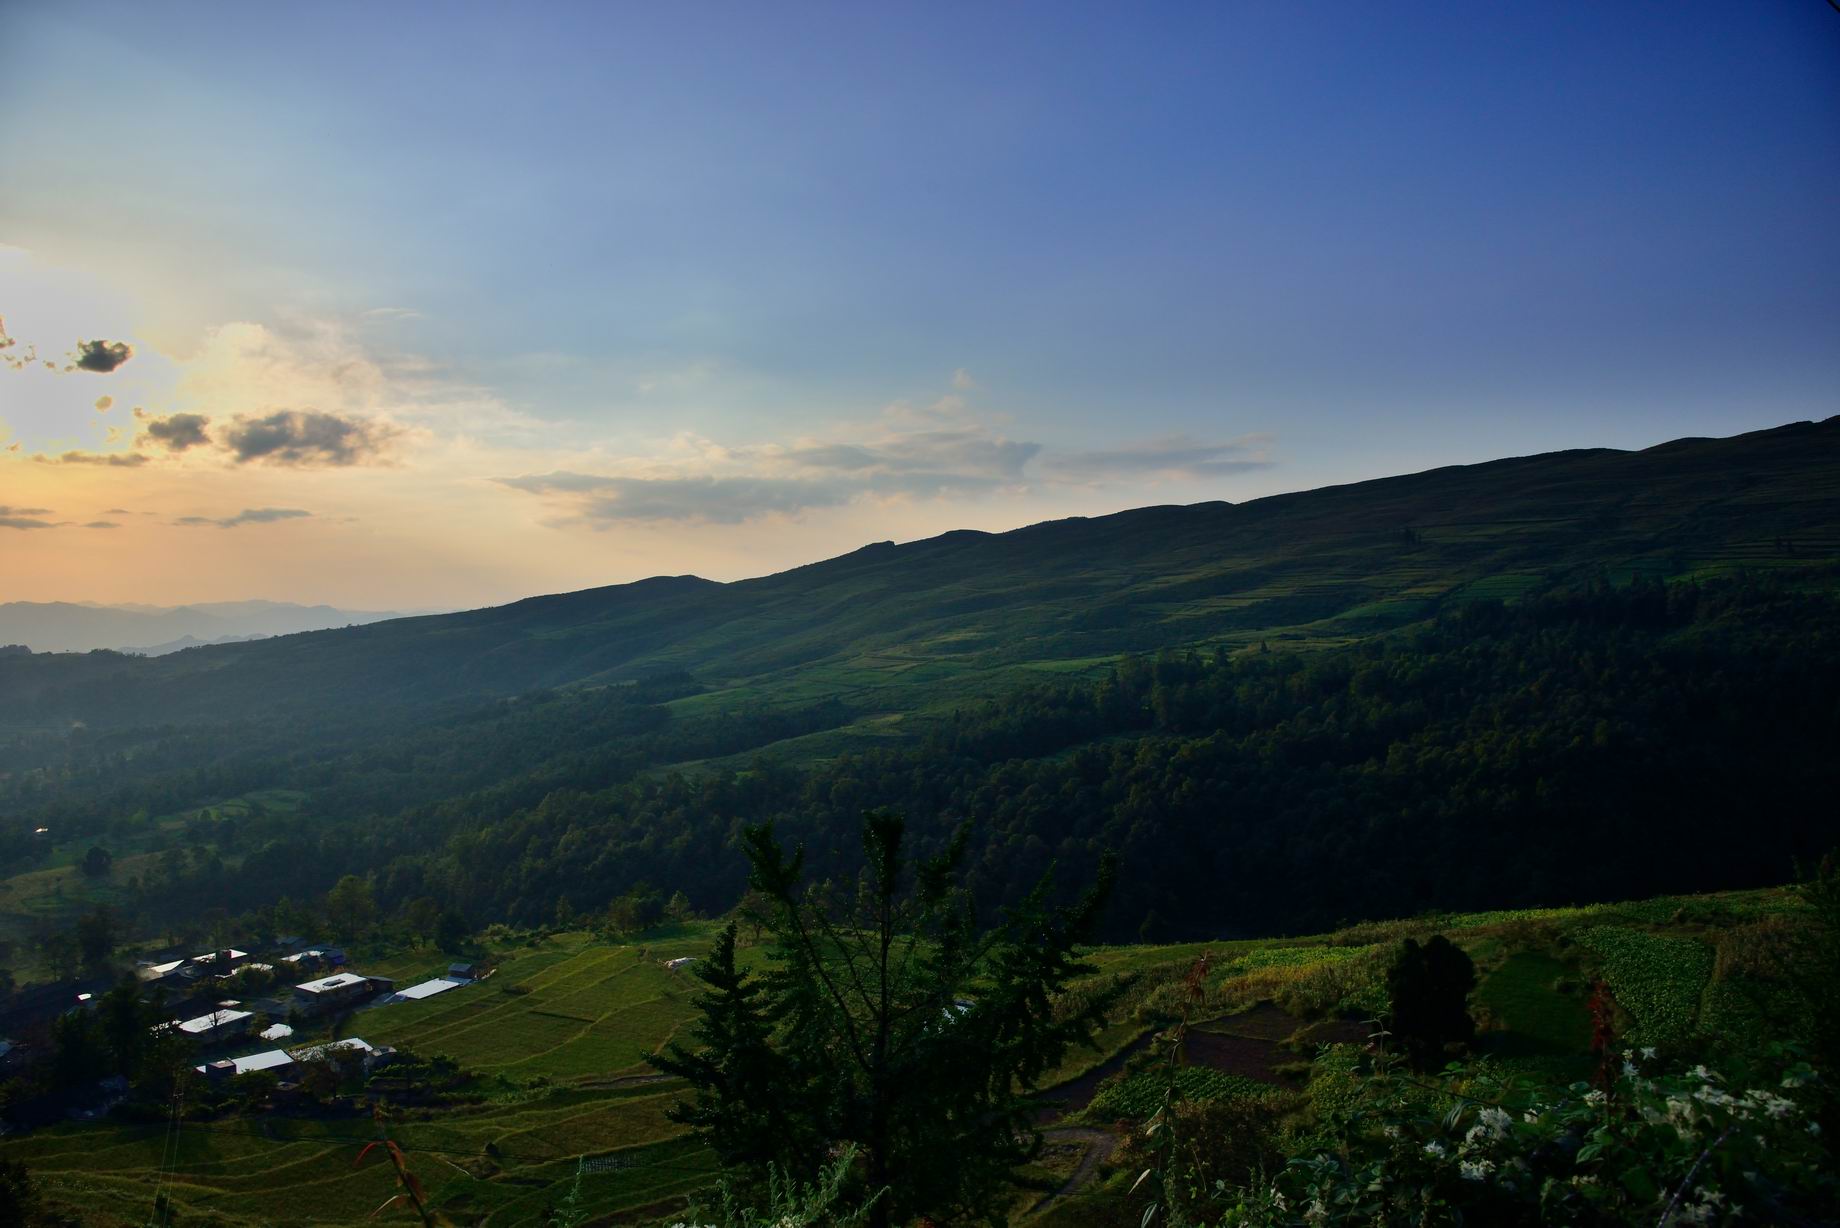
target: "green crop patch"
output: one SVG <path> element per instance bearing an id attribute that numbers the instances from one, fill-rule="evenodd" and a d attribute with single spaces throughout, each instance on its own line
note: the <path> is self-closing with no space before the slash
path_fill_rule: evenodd
<path id="1" fill-rule="evenodd" d="M 1607 984 L 1619 1003 L 1636 1022 L 1630 1039 L 1651 1044 L 1683 1041 L 1692 1035 L 1696 1025 L 1700 1000 L 1712 975 L 1714 952 L 1698 939 L 1661 936 L 1636 929 L 1599 925 L 1579 932 L 1575 940 L 1597 957 Z"/>

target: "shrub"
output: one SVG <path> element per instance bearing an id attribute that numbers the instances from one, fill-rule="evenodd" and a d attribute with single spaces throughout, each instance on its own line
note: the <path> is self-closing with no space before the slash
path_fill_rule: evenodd
<path id="1" fill-rule="evenodd" d="M 1435 935 L 1423 947 L 1413 939 L 1406 939 L 1397 950 L 1386 976 L 1386 985 L 1390 1010 L 1389 1025 L 1396 1039 L 1421 1067 L 1431 1064 L 1449 1044 L 1466 1044 L 1474 1038 L 1475 1026 L 1467 1010 L 1467 999 L 1476 982 L 1474 966 L 1469 956 L 1442 935 Z"/>

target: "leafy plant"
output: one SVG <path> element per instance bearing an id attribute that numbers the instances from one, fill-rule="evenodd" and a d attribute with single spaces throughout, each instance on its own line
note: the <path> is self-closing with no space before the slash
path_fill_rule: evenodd
<path id="1" fill-rule="evenodd" d="M 1666 937 L 1627 927 L 1599 926 L 1580 931 L 1576 940 L 1600 959 L 1604 977 L 1618 1001 L 1635 1022 L 1629 1039 L 1649 1046 L 1687 1041 L 1693 1033 L 1699 1002 L 1713 969 L 1714 951 L 1696 939 Z"/>
<path id="2" fill-rule="evenodd" d="M 1216 1189 L 1199 1223 L 1237 1226 L 1574 1223 L 1643 1225 L 1824 1222 L 1840 1194 L 1832 1162 L 1810 1113 L 1820 1091 L 1818 1075 L 1797 1055 L 1782 1050 L 1745 1078 L 1730 1078 L 1704 1066 L 1670 1074 L 1641 1072 L 1653 1049 L 1625 1053 L 1621 1073 L 1608 1091 L 1580 1083 L 1557 1092 L 1480 1067 L 1452 1066 L 1436 1084 L 1421 1084 L 1383 1065 L 1367 1083 L 1368 1097 L 1330 1125 L 1339 1147 L 1300 1153 L 1271 1178 Z"/>

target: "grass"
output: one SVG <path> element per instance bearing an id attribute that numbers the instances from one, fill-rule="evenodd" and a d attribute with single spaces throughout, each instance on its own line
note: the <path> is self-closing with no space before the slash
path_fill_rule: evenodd
<path id="1" fill-rule="evenodd" d="M 1482 980 L 1472 1000 L 1492 1013 L 1501 1029 L 1479 1037 L 1479 1050 L 1499 1059 L 1550 1069 L 1566 1078 L 1588 1076 L 1593 1022 L 1579 988 L 1578 968 L 1542 951 L 1521 951 L 1508 955 L 1501 965 Z"/>
<path id="2" fill-rule="evenodd" d="M 662 1218 L 713 1176 L 710 1156 L 665 1116 L 679 1085 L 649 1080 L 642 1058 L 678 1034 L 693 1014 L 694 978 L 662 968 L 664 959 L 706 951 L 714 924 L 690 923 L 617 944 L 583 933 L 503 937 L 492 948 L 493 976 L 432 999 L 361 1011 L 343 1020 L 342 1033 L 456 1060 L 475 1074 L 476 1103 L 401 1113 L 390 1129 L 437 1206 L 459 1226 L 540 1224 L 587 1158 L 582 1197 L 594 1222 Z M 1483 1036 L 1478 1049 L 1499 1060 L 1564 1082 L 1588 1063 L 1590 1023 L 1579 991 L 1561 983 L 1586 979 L 1568 950 L 1601 967 L 1644 1038 L 1686 1037 L 1715 1020 L 1733 1041 L 1757 1016 L 1708 980 L 1713 952 L 1703 939 L 1723 924 L 1794 910 L 1793 896 L 1776 890 L 1574 909 L 1523 910 L 1372 924 L 1307 939 L 1102 947 L 1089 953 L 1101 976 L 1136 973 L 1153 996 L 1208 952 L 1215 982 L 1351 967 L 1408 933 L 1449 932 L 1488 967 L 1473 999 L 1502 1024 Z M 0 1157 L 26 1163 L 50 1198 L 104 1228 L 144 1224 L 156 1187 L 171 1195 L 183 1223 L 238 1228 L 360 1224 L 394 1191 L 386 1166 L 353 1162 L 375 1130 L 366 1116 L 319 1118 L 271 1115 L 183 1121 L 169 1137 L 167 1122 L 70 1124 L 0 1141 Z M 1077 1077 L 1129 1047 L 1153 1024 L 1137 1012 L 1142 996 L 1097 1037 L 1099 1049 L 1075 1051 L 1045 1085 Z M 1359 1047 L 1334 1044 L 1318 1053 L 1304 1100 L 1320 1109 L 1349 1095 L 1346 1072 Z M 1111 1086 L 1085 1115 L 1093 1123 L 1142 1116 L 1144 1098 L 1161 1095 L 1161 1077 L 1136 1076 Z M 1189 1099 L 1269 1093 L 1267 1085 L 1193 1065 L 1181 1074 Z M 360 965 L 407 982 L 443 970 L 447 958 L 425 950 L 366 955 Z"/>
<path id="3" fill-rule="evenodd" d="M 428 999 L 377 1008 L 352 1017 L 346 1027 L 372 1043 L 410 1048 L 424 1056 L 447 1055 L 469 1070 L 521 1080 L 540 1078 L 565 1081 L 645 1073 L 643 1056 L 655 1050 L 693 1015 L 694 978 L 662 968 L 663 959 L 702 953 L 709 941 L 706 927 L 693 927 L 683 936 L 647 945 L 607 945 L 580 933 L 555 936 L 537 948 L 506 951 L 490 979 Z"/>

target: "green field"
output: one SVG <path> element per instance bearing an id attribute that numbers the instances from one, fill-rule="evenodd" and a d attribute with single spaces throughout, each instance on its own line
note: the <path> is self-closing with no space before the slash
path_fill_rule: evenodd
<path id="1" fill-rule="evenodd" d="M 709 1155 L 664 1116 L 680 1085 L 655 1077 L 643 1061 L 691 1020 L 697 981 L 663 961 L 705 951 L 716 927 L 706 921 L 657 932 L 642 941 L 614 943 L 579 932 L 510 935 L 493 946 L 491 976 L 434 998 L 359 1011 L 341 1020 L 340 1033 L 456 1062 L 468 1073 L 471 1101 L 441 1108 L 396 1108 L 390 1128 L 437 1207 L 457 1225 L 539 1225 L 586 1161 L 580 1196 L 598 1222 L 657 1221 L 713 1179 Z M 1614 989 L 1636 1037 L 1677 1037 L 1693 1030 L 1701 998 L 1742 997 L 1748 985 L 1708 979 L 1719 927 L 1797 915 L 1792 892 L 1757 891 L 1580 908 L 1521 910 L 1383 922 L 1304 939 L 1100 947 L 1090 953 L 1101 974 L 1140 977 L 1095 1051 L 1074 1053 L 1050 1082 L 1076 1078 L 1125 1050 L 1171 1018 L 1184 974 L 1205 953 L 1210 969 L 1200 1016 L 1247 1009 L 1243 989 L 1288 991 L 1300 979 L 1338 968 L 1377 977 L 1379 965 L 1366 956 L 1408 935 L 1449 934 L 1478 961 L 1479 984 L 1471 1003 L 1489 1014 L 1477 1051 L 1535 1073 L 1568 1079 L 1589 1066 L 1590 1027 L 1581 986 L 1601 975 Z M 107 1228 L 143 1224 L 157 1189 L 171 1198 L 184 1223 L 236 1227 L 359 1224 L 393 1192 L 386 1165 L 354 1163 L 376 1130 L 357 1105 L 336 1116 L 189 1114 L 174 1122 L 67 1124 L 0 1142 L 0 1157 L 25 1162 L 52 1200 Z M 1208 1025 L 1216 1036 L 1253 1035 L 1286 1047 L 1302 1067 L 1319 1062 L 1327 1089 L 1345 1074 L 1347 1044 L 1320 1049 L 1306 1014 L 1291 1018 L 1266 1006 L 1249 1033 L 1231 1013 Z M 1158 1101 L 1153 1081 L 1124 1070 L 1116 1083 L 1100 1083 L 1102 1125 Z M 409 982 L 441 971 L 444 958 L 430 952 L 396 951 L 364 959 L 364 968 Z M 1183 1077 L 1192 1099 L 1266 1092 L 1236 1075 L 1197 1069 Z"/>

